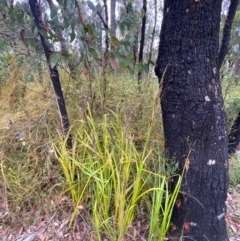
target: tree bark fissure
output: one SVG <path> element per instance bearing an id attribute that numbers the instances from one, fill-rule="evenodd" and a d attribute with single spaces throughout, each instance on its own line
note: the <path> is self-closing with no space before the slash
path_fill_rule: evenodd
<path id="1" fill-rule="evenodd" d="M 52 52 L 50 48 L 47 44 L 44 37 L 41 33 L 39 33 L 41 41 L 42 47 L 43 45 L 44 52 L 48 65 L 52 82 L 56 96 L 58 98 L 56 98 L 61 118 L 62 125 L 64 133 L 67 134 L 69 129 L 69 122 L 63 94 L 59 77 L 59 74 L 56 66 L 52 67 L 51 65 L 50 58 Z M 42 16 L 40 6 L 38 2 L 38 1 L 33 0 L 29 0 L 29 3 L 37 28 L 40 29 L 46 30 L 45 25 L 42 19 Z M 68 141 L 68 146 L 70 147 L 71 146 L 71 142 L 70 137 Z"/>
<path id="2" fill-rule="evenodd" d="M 162 84 L 161 105 L 162 111 L 166 153 L 169 159 L 178 161 L 180 174 L 185 167 L 181 192 L 178 203 L 175 207 L 172 220 L 177 229 L 172 234 L 174 238 L 182 236 L 182 240 L 193 240 L 202 241 L 206 240 L 217 241 L 223 241 L 228 240 L 225 218 L 226 207 L 225 203 L 227 195 L 228 181 L 227 124 L 220 84 L 218 53 L 221 5 L 221 0 L 211 1 L 201 1 L 181 0 L 177 1 L 165 0 L 163 21 L 160 36 L 159 52 L 156 64 L 155 72 Z"/>

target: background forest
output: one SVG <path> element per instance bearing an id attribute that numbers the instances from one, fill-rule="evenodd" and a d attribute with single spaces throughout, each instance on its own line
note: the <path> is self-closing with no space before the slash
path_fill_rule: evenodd
<path id="1" fill-rule="evenodd" d="M 154 65 L 157 57 L 163 7 L 163 0 L 114 0 L 110 1 L 56 0 L 40 0 L 41 18 L 45 30 L 40 30 L 36 27 L 28 1 L 6 1 L 0 1 L 0 106 L 1 110 L 0 125 L 0 228 L 0 240 L 157 240 L 166 240 L 168 229 L 172 228 L 170 218 L 181 183 L 181 174 L 175 189 L 170 192 L 171 182 L 176 175 L 177 164 L 173 162 L 169 163 L 164 157 L 164 140 L 161 114 L 158 81 L 154 73 Z M 231 41 L 221 72 L 223 93 L 228 119 L 229 131 L 240 110 L 240 8 L 238 8 L 232 28 Z M 238 151 L 230 157 L 230 196 L 232 201 L 238 196 L 240 179 L 240 165 Z M 239 240 L 240 228 L 240 206 L 232 205 L 229 210 L 236 214 L 235 219 L 228 217 L 229 233 L 233 240 Z M 223 0 L 222 13 L 222 23 L 224 23 L 229 2 Z M 39 32 L 50 50 L 47 62 Z M 49 74 L 49 70 L 59 71 L 58 81 Z"/>

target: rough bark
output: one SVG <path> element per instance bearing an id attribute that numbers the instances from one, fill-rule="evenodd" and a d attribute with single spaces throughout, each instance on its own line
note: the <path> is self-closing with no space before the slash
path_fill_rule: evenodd
<path id="1" fill-rule="evenodd" d="M 44 52 L 48 65 L 50 73 L 50 75 L 54 89 L 56 95 L 57 101 L 58 106 L 61 118 L 62 125 L 64 133 L 67 134 L 69 129 L 69 122 L 63 94 L 59 77 L 59 74 L 56 66 L 52 67 L 50 61 L 50 57 L 52 52 L 49 46 L 48 46 L 44 37 L 41 33 L 39 33 L 41 41 L 42 47 L 43 45 Z M 38 1 L 33 0 L 29 0 L 29 3 L 34 20 L 36 25 L 39 30 L 43 30 L 48 31 L 45 29 L 45 25 L 42 19 L 41 10 Z M 69 138 L 67 143 L 68 147 L 71 147 L 71 138 Z"/>
<path id="2" fill-rule="evenodd" d="M 175 159 L 178 163 L 178 169 L 180 173 L 185 170 L 180 194 L 176 203 L 172 220 L 177 229 L 170 234 L 177 240 L 191 240 L 204 241 L 208 240 L 215 241 L 224 241 L 228 240 L 225 218 L 228 183 L 228 151 L 227 124 L 220 84 L 219 65 L 218 54 L 221 5 L 221 0 L 210 1 L 206 0 L 202 1 L 182 0 L 175 1 L 171 0 L 165 0 L 163 21 L 160 36 L 159 51 L 155 71 L 162 86 L 161 102 L 166 152 L 170 161 Z"/>
<path id="3" fill-rule="evenodd" d="M 146 21 L 147 5 L 147 0 L 143 0 L 143 5 L 142 9 L 144 13 L 144 15 L 142 19 L 141 34 L 140 44 L 139 55 L 139 59 L 138 59 L 139 61 L 140 67 L 142 63 L 143 61 L 143 53 L 144 47 L 145 35 Z M 139 84 L 142 77 L 142 70 L 141 66 L 139 70 L 138 75 L 138 82 Z"/>

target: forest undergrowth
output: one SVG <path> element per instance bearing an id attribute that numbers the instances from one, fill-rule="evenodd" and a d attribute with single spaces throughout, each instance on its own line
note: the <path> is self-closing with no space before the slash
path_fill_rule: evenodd
<path id="1" fill-rule="evenodd" d="M 42 82 L 25 80 L 25 71 L 14 67 L 9 73 L 6 79 L 1 80 L 0 95 L 0 106 L 1 110 L 0 129 L 0 236 L 8 240 L 122 240 L 166 240 L 168 228 L 172 228 L 170 221 L 171 214 L 181 182 L 181 176 L 175 173 L 177 168 L 176 164 L 165 159 L 163 154 L 164 142 L 157 78 L 145 77 L 139 89 L 136 78 L 126 73 L 118 76 L 109 73 L 106 97 L 104 101 L 100 75 L 93 73 L 92 77 L 80 75 L 77 81 L 73 81 L 66 72 L 61 71 L 61 79 L 71 126 L 70 132 L 73 142 L 73 148 L 68 150 L 65 144 L 66 140 L 61 131 L 61 123 L 53 90 L 46 72 Z M 229 126 L 237 114 L 240 104 L 239 96 L 240 88 L 233 83 L 230 85 L 224 84 L 226 109 L 228 114 Z M 232 193 L 236 193 L 240 182 L 240 163 L 236 154 L 230 161 L 230 181 Z M 170 183 L 176 175 L 178 179 L 175 189 L 170 191 Z M 228 233 L 233 236 L 239 231 L 232 230 Z"/>

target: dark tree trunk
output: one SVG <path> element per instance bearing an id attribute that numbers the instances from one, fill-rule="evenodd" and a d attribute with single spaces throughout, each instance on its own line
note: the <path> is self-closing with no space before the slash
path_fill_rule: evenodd
<path id="1" fill-rule="evenodd" d="M 57 102 L 61 118 L 62 125 L 64 133 L 67 134 L 69 129 L 69 122 L 66 108 L 63 94 L 59 77 L 59 74 L 56 66 L 52 67 L 50 61 L 50 57 L 52 53 L 51 49 L 48 46 L 44 37 L 41 33 L 39 33 L 41 41 L 42 47 L 43 45 L 44 52 L 48 65 L 50 73 L 50 75 L 53 85 L 57 99 Z M 29 0 L 29 4 L 37 27 L 40 30 L 44 30 L 46 31 L 44 23 L 42 19 L 41 10 L 38 1 L 34 0 Z M 71 139 L 70 136 L 67 143 L 68 147 L 71 147 Z"/>
<path id="2" fill-rule="evenodd" d="M 172 221 L 176 228 L 171 234 L 176 240 L 180 240 L 215 241 L 228 241 L 228 237 L 225 219 L 228 182 L 228 149 L 227 124 L 220 84 L 218 51 L 219 47 L 219 36 L 221 5 L 222 0 L 206 1 L 180 0 L 176 1 L 170 0 L 165 0 L 164 7 L 164 14 L 160 38 L 159 53 L 155 70 L 162 87 L 161 98 L 162 113 L 165 139 L 165 147 L 169 160 L 176 160 L 179 165 L 179 172 L 185 171 L 180 195 L 176 203 Z"/>
<path id="3" fill-rule="evenodd" d="M 238 146 L 240 142 L 240 113 L 239 111 L 237 118 L 235 119 L 233 124 L 230 130 L 229 136 L 227 137 L 229 137 L 228 150 L 228 154 L 231 155 L 235 153 Z"/>
<path id="4" fill-rule="evenodd" d="M 223 35 L 222 39 L 221 46 L 219 53 L 219 65 L 221 66 L 226 55 L 231 35 L 231 31 L 233 20 L 235 15 L 239 0 L 231 0 L 229 8 L 227 17 L 225 23 L 223 31 Z"/>
<path id="5" fill-rule="evenodd" d="M 141 67 L 143 60 L 143 56 L 144 44 L 145 36 L 146 20 L 147 4 L 147 0 L 143 0 L 143 8 L 142 8 L 144 12 L 144 15 L 142 19 L 141 34 L 140 46 L 139 53 L 139 60 L 140 68 L 138 74 L 138 82 L 139 84 L 142 77 L 142 67 Z"/>

